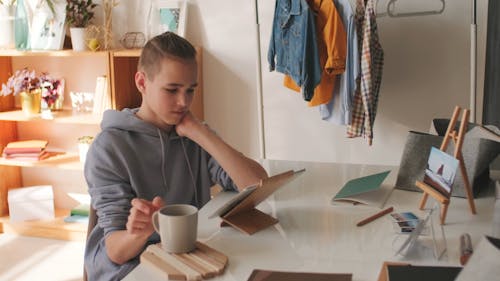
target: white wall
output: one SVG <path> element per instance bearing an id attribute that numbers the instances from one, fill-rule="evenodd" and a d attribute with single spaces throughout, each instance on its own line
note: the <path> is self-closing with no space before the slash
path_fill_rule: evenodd
<path id="1" fill-rule="evenodd" d="M 400 18 L 379 17 L 378 21 L 381 43 L 385 52 L 385 66 L 374 133 L 374 143 L 370 148 L 363 138 L 351 139 L 345 137 L 345 126 L 337 126 L 320 119 L 316 108 L 309 108 L 299 95 L 282 87 L 282 73 L 269 72 L 266 57 L 274 9 L 275 1 L 258 1 L 259 7 L 263 77 L 265 131 L 267 158 L 314 161 L 335 162 L 398 164 L 408 130 L 428 131 L 432 118 L 445 118 L 450 116 L 455 105 L 469 108 L 469 55 L 470 41 L 471 0 L 446 1 L 445 11 L 438 15 Z M 253 157 L 259 157 L 256 80 L 255 71 L 255 32 L 253 1 L 233 0 L 191 1 L 187 37 L 196 43 L 204 46 L 204 91 L 206 120 L 225 138 L 245 153 Z M 487 1 L 478 1 L 478 93 L 481 94 L 484 68 L 484 49 Z M 397 4 L 398 12 L 407 12 L 439 9 L 441 1 L 436 0 L 418 1 L 418 5 L 412 6 L 417 1 L 401 0 Z M 387 1 L 379 0 L 378 11 L 384 11 Z M 482 105 L 481 97 L 477 104 Z"/>
<path id="2" fill-rule="evenodd" d="M 300 95 L 284 88 L 282 84 L 283 74 L 269 71 L 266 59 L 275 1 L 259 2 L 263 83 L 266 156 L 270 159 L 280 159 L 331 162 L 374 163 L 398 165 L 408 130 L 428 131 L 432 119 L 438 117 L 449 117 L 455 105 L 469 107 L 469 28 L 471 9 L 469 0 L 446 1 L 445 11 L 440 15 L 420 17 L 396 18 L 382 17 L 378 19 L 381 42 L 385 52 L 385 64 L 373 145 L 369 147 L 363 138 L 349 139 L 345 137 L 345 127 L 333 125 L 320 119 L 316 109 L 307 107 Z M 203 84 L 205 119 L 223 138 L 250 157 L 259 158 L 259 130 L 257 106 L 257 48 L 254 1 L 244 0 L 189 0 L 188 19 L 186 36 L 193 44 L 203 47 Z M 146 17 L 149 1 L 122 0 L 119 6 L 115 8 L 113 24 L 117 48 L 119 39 L 128 31 L 146 31 Z M 70 207 L 64 192 L 85 192 L 86 187 L 82 177 L 69 182 L 65 181 L 59 172 L 48 169 L 23 169 L 23 173 L 30 173 L 26 185 L 56 182 L 56 204 L 66 208 Z M 487 1 L 478 1 L 478 106 L 482 102 Z M 440 0 L 398 0 L 398 12 L 439 8 Z M 16 69 L 32 63 L 56 76 L 61 76 L 58 63 L 64 63 L 63 59 L 42 65 L 36 60 L 19 58 L 14 65 Z M 63 146 L 80 134 L 81 126 L 72 128 L 50 125 L 38 129 L 64 129 L 65 141 L 53 138 L 52 145 Z M 89 81 L 67 81 L 68 85 L 74 83 L 82 90 L 92 90 L 95 85 L 95 78 Z M 42 124 L 30 123 L 20 129 L 20 134 L 27 137 L 33 128 Z M 383 10 L 384 4 L 389 0 L 379 0 L 379 10 Z M 96 23 L 102 22 L 102 14 L 97 13 Z M 101 72 L 103 67 L 93 63 L 94 68 Z M 85 69 L 84 73 L 93 73 L 97 71 Z M 481 120 L 481 112 L 479 108 L 477 120 Z M 419 6 L 409 6 L 418 2 Z M 76 147 L 63 147 L 70 150 Z M 96 129 L 88 127 L 89 132 Z"/>
<path id="3" fill-rule="evenodd" d="M 194 44 L 203 47 L 203 87 L 205 119 L 225 140 L 246 154 L 252 157 L 259 157 L 257 111 L 257 97 L 256 76 L 257 48 L 255 36 L 255 14 L 252 1 L 210 0 L 199 0 L 190 2 L 186 37 Z"/>
<path id="4" fill-rule="evenodd" d="M 368 146 L 364 138 L 346 139 L 345 128 L 320 120 L 317 108 L 309 108 L 299 95 L 282 87 L 282 73 L 268 72 L 268 64 L 266 60 L 275 1 L 259 0 L 259 5 L 262 63 L 264 119 L 266 157 L 272 159 L 304 160 L 309 161 L 398 164 L 408 130 L 428 131 L 432 118 L 449 117 L 455 105 L 469 108 L 469 68 L 471 1 L 465 0 L 445 1 L 445 11 L 438 15 L 398 18 L 378 17 L 379 33 L 385 54 L 385 64 L 372 146 Z M 205 120 L 226 140 L 244 153 L 255 158 L 259 158 L 259 128 L 257 106 L 257 78 L 256 73 L 257 49 L 254 1 L 244 0 L 189 0 L 186 37 L 194 44 L 203 47 L 203 84 Z M 150 1 L 122 0 L 114 12 L 114 25 L 115 39 L 119 39 L 126 31 L 145 31 L 146 15 Z M 487 1 L 478 1 L 478 106 L 482 101 Z M 441 0 L 400 0 L 396 2 L 398 12 L 434 10 L 441 8 Z M 378 11 L 384 12 L 388 0 L 379 0 Z M 477 119 L 481 120 L 481 111 L 478 107 Z M 98 23 L 103 17 L 98 14 Z"/>

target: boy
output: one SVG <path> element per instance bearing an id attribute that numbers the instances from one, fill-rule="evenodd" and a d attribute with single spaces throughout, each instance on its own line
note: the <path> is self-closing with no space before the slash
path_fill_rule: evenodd
<path id="1" fill-rule="evenodd" d="M 195 59 L 196 51 L 189 42 L 173 33 L 167 32 L 151 39 L 143 48 L 134 81 L 143 98 L 141 105 L 138 109 L 110 110 L 105 112 L 101 126 L 103 130 L 95 139 L 88 153 L 84 172 L 94 207 L 98 216 L 98 223 L 89 236 L 85 251 L 85 266 L 89 280 L 120 280 L 138 264 L 140 255 L 147 245 L 159 242 L 159 237 L 152 227 L 151 214 L 165 204 L 183 203 L 201 207 L 210 199 L 210 187 L 216 182 L 226 190 L 245 187 L 254 184 L 267 177 L 265 170 L 256 162 L 248 158 L 228 145 L 209 128 L 193 117 L 189 110 L 197 83 L 197 64 Z"/>

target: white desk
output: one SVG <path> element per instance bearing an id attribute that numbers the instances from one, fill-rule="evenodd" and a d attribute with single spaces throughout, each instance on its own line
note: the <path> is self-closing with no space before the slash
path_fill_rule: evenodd
<path id="1" fill-rule="evenodd" d="M 397 175 L 397 168 L 384 166 L 284 161 L 268 161 L 263 162 L 270 176 L 291 169 L 297 170 L 305 167 L 306 172 L 289 184 L 283 187 L 267 200 L 260 205 L 259 209 L 280 219 L 278 224 L 250 236 L 229 227 L 219 228 L 220 218 L 208 219 L 208 215 L 234 194 L 221 193 L 200 210 L 199 219 L 199 240 L 227 255 L 230 260 L 224 274 L 209 280 L 224 280 L 245 281 L 254 268 L 294 271 L 346 273 L 353 273 L 353 280 L 377 280 L 378 275 L 383 261 L 406 261 L 416 264 L 434 264 L 459 266 L 459 236 L 465 232 L 471 234 L 473 245 L 476 245 L 482 236 L 491 232 L 494 199 L 493 195 L 475 200 L 478 215 L 472 215 L 465 199 L 452 197 L 445 227 L 448 250 L 439 262 L 430 255 L 417 257 L 407 257 L 395 256 L 393 243 L 395 235 L 388 216 L 383 217 L 361 227 L 356 227 L 356 223 L 379 210 L 362 206 L 331 206 L 330 201 L 332 196 L 350 179 L 388 170 L 392 170 L 383 186 L 394 186 Z M 384 206 L 394 206 L 395 211 L 410 211 L 424 215 L 418 209 L 421 193 L 398 190 L 394 190 Z M 139 264 L 124 280 L 162 280 Z"/>

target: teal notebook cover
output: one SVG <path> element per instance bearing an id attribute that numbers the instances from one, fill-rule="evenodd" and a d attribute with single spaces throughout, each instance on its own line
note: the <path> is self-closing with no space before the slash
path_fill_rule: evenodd
<path id="1" fill-rule="evenodd" d="M 390 170 L 379 173 L 371 175 L 350 180 L 343 186 L 341 190 L 337 193 L 333 199 L 341 199 L 348 198 L 355 195 L 375 190 L 379 188 L 387 176 L 390 172 Z"/>
<path id="2" fill-rule="evenodd" d="M 64 222 L 71 223 L 88 223 L 89 218 L 88 216 L 78 215 L 71 215 L 64 218 Z"/>

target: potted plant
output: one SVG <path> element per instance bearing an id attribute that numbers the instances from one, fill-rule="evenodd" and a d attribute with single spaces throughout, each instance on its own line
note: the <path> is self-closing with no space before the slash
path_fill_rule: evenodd
<path id="1" fill-rule="evenodd" d="M 85 33 L 85 28 L 89 25 L 91 21 L 94 17 L 94 9 L 97 5 L 91 0 L 67 0 L 66 13 L 66 20 L 70 28 L 71 42 L 72 42 L 73 50 L 80 51 L 86 50 Z"/>
<path id="2" fill-rule="evenodd" d="M 57 79 L 53 78 L 46 73 L 42 73 L 42 74 L 39 78 L 40 82 L 40 86 L 42 91 L 42 107 L 52 110 L 61 110 L 63 105 L 64 95 L 64 79 Z"/>
<path id="3" fill-rule="evenodd" d="M 26 68 L 18 70 L 9 78 L 6 84 L 2 84 L 1 95 L 6 96 L 10 94 L 17 95 L 19 94 L 21 97 L 21 106 L 24 113 L 29 116 L 39 113 L 41 108 L 41 95 L 40 80 L 36 76 L 34 70 L 30 71 Z"/>
<path id="4" fill-rule="evenodd" d="M 94 138 L 93 136 L 83 136 L 79 137 L 77 141 L 78 141 L 79 156 L 80 162 L 84 163 L 86 159 L 86 155 L 91 144 Z"/>
<path id="5" fill-rule="evenodd" d="M 62 96 L 62 88 L 63 84 L 62 80 L 51 78 L 48 74 L 44 73 L 38 78 L 34 70 L 29 71 L 27 67 L 22 69 L 18 70 L 9 78 L 5 84 L 2 84 L 2 88 L 0 92 L 0 96 L 16 95 L 20 95 L 21 99 L 21 106 L 23 111 L 26 115 L 31 116 L 40 113 L 42 101 L 42 93 L 44 93 L 44 99 L 48 105 L 55 103 L 58 98 Z"/>

